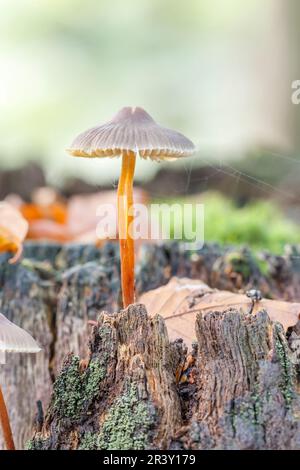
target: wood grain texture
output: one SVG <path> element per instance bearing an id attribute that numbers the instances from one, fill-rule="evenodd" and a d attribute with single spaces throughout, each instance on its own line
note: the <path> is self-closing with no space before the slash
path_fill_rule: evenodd
<path id="1" fill-rule="evenodd" d="M 183 440 L 185 448 L 204 449 L 300 449 L 300 427 L 298 379 L 295 366 L 291 360 L 290 352 L 283 329 L 279 323 L 272 323 L 264 310 L 255 315 L 246 315 L 236 310 L 229 310 L 224 312 L 212 312 L 197 316 L 196 329 L 198 344 L 197 379 L 196 394 L 191 404 L 190 416 L 192 417 Z"/>

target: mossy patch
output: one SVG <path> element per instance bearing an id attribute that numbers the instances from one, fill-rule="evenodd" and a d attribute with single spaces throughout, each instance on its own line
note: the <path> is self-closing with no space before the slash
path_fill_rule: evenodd
<path id="1" fill-rule="evenodd" d="M 97 359 L 92 359 L 88 367 L 82 374 L 79 369 L 79 362 L 80 360 L 78 356 L 72 356 L 70 362 L 62 371 L 58 377 L 54 385 L 53 396 L 53 409 L 61 418 L 78 419 L 83 411 L 87 409 L 87 408 L 98 392 L 100 383 L 105 378 L 106 370 L 102 363 Z"/>
<path id="2" fill-rule="evenodd" d="M 29 440 L 25 443 L 25 450 L 35 450 L 36 448 L 36 440 L 31 439 Z"/>
<path id="3" fill-rule="evenodd" d="M 49 444 L 50 440 L 47 438 L 48 439 L 44 439 L 36 437 L 36 438 L 28 440 L 25 444 L 25 450 L 45 450 L 49 448 Z"/>
<path id="4" fill-rule="evenodd" d="M 98 446 L 97 442 L 98 440 L 98 435 L 97 433 L 87 432 L 82 436 L 80 443 L 78 447 L 78 450 L 97 450 Z"/>
<path id="5" fill-rule="evenodd" d="M 263 257 L 254 254 L 253 257 L 261 274 L 266 278 L 268 278 L 270 275 L 270 266 L 267 260 L 262 258 Z"/>
<path id="6" fill-rule="evenodd" d="M 118 450 L 141 450 L 146 449 L 149 441 L 149 433 L 152 421 L 148 403 L 141 402 L 138 398 L 137 389 L 134 384 L 130 384 L 124 393 L 116 401 L 112 406 L 104 422 L 98 437 L 97 444 L 97 449 Z"/>

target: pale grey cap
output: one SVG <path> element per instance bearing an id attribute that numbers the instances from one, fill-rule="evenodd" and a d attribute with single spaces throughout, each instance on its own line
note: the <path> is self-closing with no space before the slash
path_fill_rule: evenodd
<path id="1" fill-rule="evenodd" d="M 41 349 L 31 335 L 26 331 L 8 320 L 5 316 L 0 313 L 0 352 L 31 353 L 36 353 L 42 350 Z"/>
<path id="2" fill-rule="evenodd" d="M 139 153 L 142 158 L 150 158 L 154 160 L 173 160 L 191 155 L 195 150 L 194 144 L 187 138 L 179 132 L 165 128 L 156 123 L 148 113 L 143 109 L 139 107 L 124 107 L 116 114 L 112 120 L 102 125 L 94 127 L 78 135 L 67 150 L 72 156 L 87 157 L 117 157 L 124 153 L 129 152 Z"/>

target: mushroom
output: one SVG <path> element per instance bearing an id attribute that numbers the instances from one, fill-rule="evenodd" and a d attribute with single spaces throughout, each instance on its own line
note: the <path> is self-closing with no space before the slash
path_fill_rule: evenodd
<path id="1" fill-rule="evenodd" d="M 107 123 L 90 129 L 77 136 L 67 151 L 73 156 L 86 157 L 117 157 L 122 156 L 122 168 L 118 188 L 118 220 L 121 267 L 121 278 L 123 305 L 125 307 L 134 302 L 134 241 L 130 232 L 131 223 L 134 219 L 132 206 L 133 202 L 133 180 L 137 153 L 144 159 L 148 158 L 159 161 L 164 160 L 174 161 L 178 158 L 189 156 L 194 152 L 195 148 L 191 141 L 178 132 L 159 126 L 146 111 L 139 107 L 124 107 Z"/>
<path id="2" fill-rule="evenodd" d="M 8 320 L 5 316 L 0 313 L 0 359 L 2 359 L 1 363 L 5 363 L 5 355 L 7 352 L 22 353 L 22 352 L 29 353 L 38 353 L 41 349 L 29 333 Z M 0 422 L 2 429 L 7 450 L 15 450 L 15 447 L 10 424 L 9 417 L 3 395 L 2 390 L 0 385 Z"/>

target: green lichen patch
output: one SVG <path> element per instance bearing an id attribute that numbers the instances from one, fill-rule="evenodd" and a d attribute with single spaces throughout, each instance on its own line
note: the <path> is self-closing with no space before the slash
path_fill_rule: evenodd
<path id="1" fill-rule="evenodd" d="M 86 432 L 81 438 L 79 446 L 78 445 L 78 450 L 97 450 L 98 448 L 98 443 L 97 445 L 98 437 L 98 433 Z"/>
<path id="2" fill-rule="evenodd" d="M 49 445 L 49 439 L 44 439 L 37 437 L 36 437 L 33 439 L 28 440 L 25 444 L 25 450 L 43 450 L 48 449 Z"/>
<path id="3" fill-rule="evenodd" d="M 149 434 L 152 420 L 148 405 L 138 399 L 137 390 L 135 384 L 129 384 L 127 389 L 116 401 L 112 406 L 104 422 L 98 437 L 97 446 L 98 449 L 116 450 L 141 450 L 146 449 L 149 441 Z"/>
<path id="4" fill-rule="evenodd" d="M 79 362 L 80 360 L 78 356 L 72 356 L 68 364 L 63 369 L 56 381 L 54 385 L 52 406 L 54 411 L 58 414 L 60 418 L 78 419 L 83 411 L 86 409 L 97 394 L 99 390 L 99 385 L 104 378 L 106 373 L 106 370 L 102 363 L 97 359 L 92 359 L 88 367 L 82 374 L 79 369 Z"/>
<path id="5" fill-rule="evenodd" d="M 282 377 L 279 387 L 284 397 L 285 401 L 287 407 L 290 407 L 292 401 L 294 396 L 295 369 L 289 357 L 289 352 L 287 344 L 285 341 L 283 341 L 282 335 L 284 335 L 282 327 L 280 323 L 275 323 L 274 327 L 275 339 L 275 347 L 276 355 L 281 367 L 282 371 L 281 377 Z"/>
<path id="6" fill-rule="evenodd" d="M 257 426 L 261 425 L 260 415 L 261 411 L 260 399 L 255 393 L 251 393 L 245 397 L 240 397 L 235 400 L 231 403 L 231 406 L 227 409 L 225 414 L 229 417 L 229 421 L 234 435 L 236 435 L 238 430 L 242 423 L 247 423 L 246 426 Z"/>

